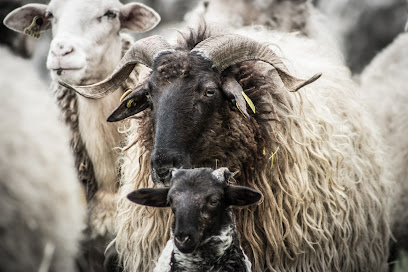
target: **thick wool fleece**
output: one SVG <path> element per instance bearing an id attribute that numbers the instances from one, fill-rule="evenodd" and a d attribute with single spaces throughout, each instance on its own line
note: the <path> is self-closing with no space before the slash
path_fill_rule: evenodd
<path id="1" fill-rule="evenodd" d="M 289 93 L 274 70 L 267 64 L 255 62 L 243 62 L 228 69 L 222 74 L 234 76 L 255 105 L 256 113 L 246 120 L 238 111 L 226 110 L 226 115 L 212 121 L 216 137 L 203 134 L 205 144 L 200 151 L 202 163 L 193 167 L 205 167 L 226 166 L 232 171 L 239 170 L 236 180 L 238 184 L 252 187 L 262 192 L 265 198 L 259 206 L 245 208 L 236 212 L 237 224 L 244 250 L 252 263 L 254 271 L 387 271 L 387 263 L 389 235 L 387 198 L 390 184 L 387 165 L 382 159 L 383 146 L 375 125 L 363 108 L 356 94 L 356 87 L 341 60 L 330 48 L 319 42 L 289 34 L 275 33 L 258 28 L 236 30 L 238 33 L 269 44 L 282 59 L 292 74 L 299 78 L 307 78 L 322 71 L 323 75 L 319 80 L 295 93 Z M 128 130 L 126 154 L 122 159 L 122 174 L 117 222 L 118 229 L 116 241 L 117 249 L 124 263 L 125 271 L 151 271 L 170 234 L 171 213 L 166 210 L 132 205 L 125 196 L 134 189 L 153 186 L 150 176 L 150 155 L 152 150 L 154 133 L 150 110 L 139 113 Z M 193 33 L 177 43 L 176 47 L 189 49 L 206 37 L 206 33 Z"/>

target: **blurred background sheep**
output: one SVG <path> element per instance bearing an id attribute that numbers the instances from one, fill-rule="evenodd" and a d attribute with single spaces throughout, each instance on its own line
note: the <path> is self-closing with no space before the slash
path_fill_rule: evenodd
<path id="1" fill-rule="evenodd" d="M 58 119 L 59 111 L 53 97 L 47 93 L 47 88 L 38 77 L 28 61 L 13 55 L 9 49 L 0 45 L 0 52 L 2 64 L 0 68 L 0 105 L 2 118 L 0 124 L 0 260 L 1 270 L 13 272 L 30 271 L 58 271 L 70 272 L 75 271 L 75 259 L 79 250 L 79 242 L 82 237 L 81 233 L 85 226 L 85 202 L 84 193 L 76 177 L 73 158 L 68 144 L 69 140 L 67 130 Z"/>

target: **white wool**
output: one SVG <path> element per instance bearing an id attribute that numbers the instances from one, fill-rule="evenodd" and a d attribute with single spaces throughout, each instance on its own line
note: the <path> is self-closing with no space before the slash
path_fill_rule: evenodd
<path id="1" fill-rule="evenodd" d="M 0 125 L 0 209 L 1 213 L 0 224 L 2 231 L 0 235 L 0 257 L 3 266 L 9 271 L 74 271 L 74 258 L 78 251 L 78 245 L 85 222 L 85 202 L 84 193 L 77 179 L 72 154 L 69 148 L 68 130 L 59 121 L 59 111 L 52 96 L 47 92 L 47 88 L 33 71 L 31 63 L 13 55 L 7 50 L 0 47 L 0 54 L 2 58 L 0 85 L 0 106 L 2 118 Z"/>
<path id="2" fill-rule="evenodd" d="M 408 242 L 400 239 L 404 237 L 408 237 L 408 214 L 407 210 L 408 202 L 408 133 L 408 87 L 407 83 L 408 73 L 408 33 L 402 33 L 391 44 L 378 54 L 362 73 L 361 77 L 362 95 L 367 103 L 369 110 L 382 130 L 382 133 L 389 147 L 388 153 L 388 157 L 392 165 L 392 171 L 396 179 L 396 183 L 392 191 L 394 195 L 391 199 L 392 203 L 391 218 L 391 226 L 395 236 L 399 239 L 397 243 L 405 243 L 405 248 Z"/>

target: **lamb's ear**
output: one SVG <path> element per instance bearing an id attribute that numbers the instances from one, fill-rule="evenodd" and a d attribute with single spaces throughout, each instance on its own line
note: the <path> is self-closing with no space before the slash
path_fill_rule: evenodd
<path id="1" fill-rule="evenodd" d="M 122 120 L 126 118 L 134 115 L 146 109 L 149 105 L 147 97 L 148 93 L 147 90 L 142 87 L 139 87 L 133 91 L 122 100 L 120 104 L 107 119 L 108 122 L 116 122 Z"/>
<path id="2" fill-rule="evenodd" d="M 148 31 L 152 29 L 159 23 L 161 19 L 158 13 L 151 8 L 141 3 L 130 3 L 123 6 L 120 10 L 120 14 L 119 18 L 121 23 L 121 28 L 125 28 L 137 32 L 144 32 Z"/>
<path id="3" fill-rule="evenodd" d="M 262 194 L 258 191 L 254 189 L 248 187 L 242 186 L 234 186 L 228 185 L 225 187 L 224 194 L 226 203 L 229 207 L 230 205 L 235 206 L 244 206 L 254 204 L 258 202 L 262 197 Z"/>
<path id="4" fill-rule="evenodd" d="M 224 82 L 222 86 L 222 90 L 225 95 L 240 111 L 246 118 L 249 118 L 249 115 L 246 109 L 246 103 L 245 99 L 243 95 L 243 90 L 240 84 L 232 77 L 227 77 Z"/>
<path id="5" fill-rule="evenodd" d="M 51 28 L 51 21 L 45 16 L 47 8 L 47 5 L 41 4 L 27 4 L 10 12 L 5 18 L 3 22 L 5 26 L 6 26 L 12 30 L 30 35 L 29 33 L 39 33 Z"/>
<path id="6" fill-rule="evenodd" d="M 132 193 L 128 194 L 127 198 L 131 201 L 135 203 L 147 206 L 156 207 L 168 207 L 167 197 L 169 189 L 170 188 L 142 188 L 144 189 L 139 189 L 132 192 Z"/>

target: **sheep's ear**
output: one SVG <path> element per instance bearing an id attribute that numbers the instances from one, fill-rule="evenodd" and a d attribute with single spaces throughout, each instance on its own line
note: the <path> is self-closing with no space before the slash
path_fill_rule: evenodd
<path id="1" fill-rule="evenodd" d="M 152 29 L 159 23 L 161 19 L 158 13 L 151 8 L 141 3 L 130 3 L 123 6 L 120 10 L 120 16 L 119 16 L 121 24 L 121 28 L 125 28 L 137 32 L 144 32 L 148 31 Z"/>
<path id="2" fill-rule="evenodd" d="M 258 202 L 262 197 L 262 194 L 258 191 L 254 189 L 248 187 L 242 186 L 235 186 L 227 185 L 225 188 L 224 194 L 226 203 L 229 207 L 230 205 L 235 206 L 244 206 L 254 204 Z"/>
<path id="3" fill-rule="evenodd" d="M 139 189 L 132 192 L 132 193 L 128 194 L 127 198 L 131 201 L 135 203 L 147 206 L 156 207 L 168 207 L 167 198 L 169 188 L 142 188 L 144 189 Z"/>
<path id="4" fill-rule="evenodd" d="M 249 118 L 249 115 L 246 109 L 246 103 L 245 99 L 243 95 L 243 90 L 240 84 L 232 77 L 227 77 L 224 82 L 222 86 L 222 90 L 225 95 L 239 110 L 246 118 Z"/>
<path id="5" fill-rule="evenodd" d="M 47 8 L 47 5 L 41 4 L 27 4 L 10 12 L 5 18 L 3 22 L 5 26 L 9 28 L 14 31 L 24 33 L 30 36 L 29 31 L 39 33 L 51 28 L 51 21 L 45 16 Z"/>
<path id="6" fill-rule="evenodd" d="M 146 109 L 149 105 L 147 97 L 148 93 L 146 89 L 142 88 L 138 88 L 125 97 L 123 100 L 121 98 L 121 103 L 113 112 L 107 119 L 108 122 L 116 122 L 122 120 L 126 118 L 134 115 Z"/>

